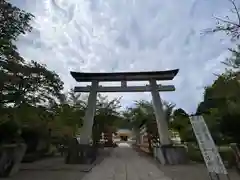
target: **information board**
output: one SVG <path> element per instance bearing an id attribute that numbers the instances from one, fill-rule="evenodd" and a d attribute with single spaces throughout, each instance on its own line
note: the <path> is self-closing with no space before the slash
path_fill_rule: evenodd
<path id="1" fill-rule="evenodd" d="M 197 139 L 200 149 L 204 159 L 206 165 L 209 172 L 213 173 L 222 174 L 228 174 L 226 169 L 223 163 L 217 148 L 216 147 L 211 135 L 205 122 L 203 117 L 201 116 L 191 116 L 190 119 L 191 125 L 192 123 L 193 130 Z"/>

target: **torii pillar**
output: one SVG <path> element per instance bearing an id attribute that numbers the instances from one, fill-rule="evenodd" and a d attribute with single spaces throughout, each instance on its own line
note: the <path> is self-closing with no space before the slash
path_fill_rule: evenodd
<path id="1" fill-rule="evenodd" d="M 96 108 L 97 95 L 98 81 L 92 81 L 91 87 L 89 93 L 88 101 L 87 103 L 87 107 L 83 120 L 83 125 L 80 137 L 80 144 L 84 144 L 88 145 L 90 142 L 92 138 L 92 129 L 94 121 L 94 117 Z"/>
<path id="2" fill-rule="evenodd" d="M 158 89 L 157 88 L 157 84 L 155 79 L 152 79 L 148 82 L 150 82 L 151 90 L 153 105 L 154 110 L 156 119 L 158 132 L 161 144 L 162 145 L 169 145 L 171 144 L 169 130 L 168 131 L 168 126 L 164 112 L 163 108 L 163 104 L 162 104 Z"/>

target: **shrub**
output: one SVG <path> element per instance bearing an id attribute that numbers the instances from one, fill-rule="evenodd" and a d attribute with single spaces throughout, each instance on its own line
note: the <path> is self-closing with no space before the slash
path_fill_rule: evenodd
<path id="1" fill-rule="evenodd" d="M 226 145 L 224 148 L 220 147 L 219 150 L 220 155 L 224 163 L 227 167 L 233 167 L 231 166 L 235 165 L 235 157 L 233 152 L 231 148 L 230 147 L 226 147 Z"/>
<path id="2" fill-rule="evenodd" d="M 201 151 L 196 149 L 190 148 L 189 150 L 188 148 L 188 153 L 190 160 L 197 162 L 202 162 L 200 163 L 204 162 L 204 160 L 202 156 Z"/>
<path id="3" fill-rule="evenodd" d="M 219 149 L 219 153 L 222 159 L 222 160 L 226 166 L 227 167 L 232 167 L 235 163 L 235 157 L 233 152 L 231 148 L 227 146 L 222 146 L 217 149 Z M 188 152 L 190 160 L 197 162 L 199 162 L 203 163 L 204 162 L 204 158 L 203 160 L 202 154 L 199 148 L 195 147 L 193 144 L 189 144 L 188 147 Z"/>
<path id="4" fill-rule="evenodd" d="M 18 135 L 19 128 L 19 124 L 15 121 L 14 120 L 10 120 L 6 119 L 5 121 L 1 119 L 0 118 L 1 123 L 0 121 L 0 144 L 5 142 L 6 143 L 11 143 L 14 138 Z"/>

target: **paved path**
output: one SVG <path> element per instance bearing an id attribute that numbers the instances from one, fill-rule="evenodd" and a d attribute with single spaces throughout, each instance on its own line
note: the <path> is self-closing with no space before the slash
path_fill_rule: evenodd
<path id="1" fill-rule="evenodd" d="M 158 169 L 158 167 L 143 157 L 140 157 L 137 152 L 136 152 L 125 144 L 126 147 L 119 147 L 114 149 L 110 157 L 108 157 L 100 164 L 92 169 L 92 171 L 84 176 L 83 180 L 170 180 L 170 178 L 166 177 L 163 172 Z"/>
<path id="2" fill-rule="evenodd" d="M 23 163 L 20 168 L 19 172 L 13 176 L 8 178 L 0 178 L 0 180 L 52 180 L 80 180 L 87 173 L 83 171 L 87 171 L 90 167 L 89 165 L 69 165 L 64 163 L 64 159 L 62 158 L 48 158 L 50 159 L 45 159 L 41 160 L 31 163 Z"/>
<path id="3" fill-rule="evenodd" d="M 23 164 L 21 171 L 14 176 L 10 178 L 6 178 L 6 180 L 32 180 L 30 179 L 39 180 L 172 180 L 194 180 L 209 180 L 206 168 L 202 165 L 193 164 L 187 165 L 163 166 L 159 165 L 151 158 L 135 151 L 126 143 L 120 143 L 120 147 L 116 148 L 112 151 L 111 155 L 106 157 L 102 162 L 94 167 L 91 171 L 87 173 L 82 171 L 88 169 L 87 165 L 68 165 L 64 164 L 63 160 L 58 158 L 54 159 L 49 159 L 40 161 L 30 164 Z M 229 171 L 230 179 L 233 180 L 240 180 L 239 176 L 234 172 Z"/>

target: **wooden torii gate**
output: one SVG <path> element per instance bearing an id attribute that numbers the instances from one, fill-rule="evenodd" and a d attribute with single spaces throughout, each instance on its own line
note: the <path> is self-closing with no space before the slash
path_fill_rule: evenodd
<path id="1" fill-rule="evenodd" d="M 92 126 L 93 126 L 95 110 L 96 106 L 97 92 L 147 92 L 145 91 L 151 92 L 152 96 L 154 110 L 157 123 L 160 140 L 162 145 L 171 145 L 170 137 L 168 129 L 168 125 L 165 119 L 161 99 L 158 91 L 175 91 L 175 87 L 172 85 L 158 85 L 157 82 L 159 80 L 164 81 L 171 80 L 175 77 L 179 70 L 175 68 L 175 70 L 147 72 L 124 72 L 102 73 L 94 73 L 74 72 L 70 72 L 73 78 L 78 82 L 91 82 L 91 86 L 78 86 L 74 88 L 74 92 L 89 92 L 88 103 L 84 118 L 83 126 L 83 130 L 80 136 L 80 144 L 86 145 L 90 143 L 92 132 Z M 149 81 L 149 85 L 143 86 L 128 86 L 126 81 Z M 100 86 L 98 82 L 116 82 L 121 81 L 121 86 Z"/>

